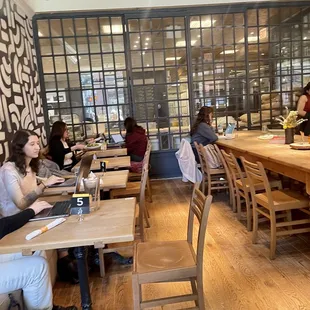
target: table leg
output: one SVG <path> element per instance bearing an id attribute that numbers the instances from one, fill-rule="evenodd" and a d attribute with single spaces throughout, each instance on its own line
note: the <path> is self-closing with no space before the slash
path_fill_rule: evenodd
<path id="1" fill-rule="evenodd" d="M 92 308 L 91 306 L 92 304 L 90 292 L 88 275 L 87 258 L 87 248 L 85 247 L 76 247 L 74 250 L 74 255 L 77 260 L 79 279 L 80 287 L 81 301 L 82 309 L 85 310 L 91 310 Z"/>

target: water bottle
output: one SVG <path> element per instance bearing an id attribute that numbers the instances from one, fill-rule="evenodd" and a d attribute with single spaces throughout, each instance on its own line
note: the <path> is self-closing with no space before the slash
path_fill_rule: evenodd
<path id="1" fill-rule="evenodd" d="M 217 127 L 218 135 L 221 136 L 223 135 L 223 128 L 221 124 L 220 123 Z"/>

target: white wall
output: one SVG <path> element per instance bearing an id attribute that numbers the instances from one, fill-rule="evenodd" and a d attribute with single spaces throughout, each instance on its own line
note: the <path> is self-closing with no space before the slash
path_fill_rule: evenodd
<path id="1" fill-rule="evenodd" d="M 172 6 L 177 6 L 210 5 L 222 4 L 227 3 L 227 4 L 238 3 L 251 2 L 255 3 L 260 2 L 271 2 L 272 0 L 259 1 L 253 0 L 169 0 L 171 1 L 163 0 L 133 0 L 135 1 L 121 0 L 108 1 L 100 0 L 25 0 L 32 8 L 36 12 L 71 11 L 76 10 L 78 11 L 95 10 L 128 9 L 139 8 L 163 7 Z"/>

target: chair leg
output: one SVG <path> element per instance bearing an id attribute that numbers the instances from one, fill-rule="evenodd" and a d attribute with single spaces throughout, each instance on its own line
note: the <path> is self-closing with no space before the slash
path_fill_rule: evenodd
<path id="1" fill-rule="evenodd" d="M 147 204 L 145 204 L 145 209 L 147 216 L 147 218 L 150 218 L 149 210 L 148 209 Z"/>
<path id="2" fill-rule="evenodd" d="M 148 176 L 147 178 L 147 182 L 146 187 L 148 195 L 148 199 L 150 203 L 154 202 L 152 200 L 152 191 L 150 183 L 150 180 Z"/>
<path id="3" fill-rule="evenodd" d="M 211 185 L 212 187 L 211 181 L 211 177 L 212 176 L 208 175 L 208 195 L 211 195 Z"/>
<path id="4" fill-rule="evenodd" d="M 250 202 L 249 195 L 250 194 L 246 192 L 245 194 L 245 198 L 247 214 L 247 230 L 250 231 L 251 231 L 252 225 L 252 212 Z"/>
<path id="5" fill-rule="evenodd" d="M 203 174 L 202 185 L 202 191 L 205 196 L 206 181 L 205 183 L 206 179 L 205 181 L 205 177 Z"/>
<path id="6" fill-rule="evenodd" d="M 199 310 L 205 310 L 204 298 L 203 283 L 202 272 L 199 272 L 198 270 L 197 280 L 197 284 L 198 302 L 198 306 Z"/>
<path id="7" fill-rule="evenodd" d="M 275 258 L 276 246 L 276 218 L 275 211 L 270 211 L 270 225 L 271 229 L 270 242 L 270 258 L 271 260 Z"/>
<path id="8" fill-rule="evenodd" d="M 103 249 L 101 248 L 99 248 L 98 251 L 99 255 L 100 271 L 100 277 L 103 278 L 104 278 L 106 274 L 105 270 L 104 257 Z"/>
<path id="9" fill-rule="evenodd" d="M 136 310 L 140 310 L 141 308 L 141 302 L 142 298 L 141 293 L 141 287 L 139 283 L 138 282 L 138 276 L 135 274 L 132 275 L 132 279 L 133 297 L 133 309 Z"/>
<path id="10" fill-rule="evenodd" d="M 232 184 L 232 186 L 230 190 L 231 193 L 232 207 L 233 212 L 236 212 L 236 195 L 234 186 Z"/>
<path id="11" fill-rule="evenodd" d="M 144 208 L 144 215 L 147 226 L 147 228 L 150 228 L 150 226 L 148 214 L 146 208 Z"/>
<path id="12" fill-rule="evenodd" d="M 257 243 L 258 227 L 258 213 L 256 209 L 256 204 L 255 206 L 253 202 L 253 211 L 252 209 L 253 215 L 253 225 L 252 242 L 253 244 Z"/>
<path id="13" fill-rule="evenodd" d="M 238 188 L 236 192 L 237 198 L 237 218 L 240 222 L 241 216 L 241 200 L 239 191 Z"/>
<path id="14" fill-rule="evenodd" d="M 292 217 L 291 210 L 287 210 L 289 211 L 286 211 L 286 219 L 288 222 L 292 221 Z M 288 226 L 287 228 L 288 230 L 292 230 L 293 227 L 292 226 Z"/>
<path id="15" fill-rule="evenodd" d="M 195 278 L 191 278 L 190 281 L 191 281 L 191 285 L 193 294 L 198 296 L 198 294 L 196 284 Z M 198 308 L 199 304 L 198 300 L 195 300 L 195 304 Z"/>

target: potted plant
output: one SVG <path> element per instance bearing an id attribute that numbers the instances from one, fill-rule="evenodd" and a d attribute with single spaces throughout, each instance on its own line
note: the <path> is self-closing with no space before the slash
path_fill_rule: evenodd
<path id="1" fill-rule="evenodd" d="M 298 119 L 298 112 L 296 111 L 290 111 L 286 106 L 286 117 L 282 116 L 282 115 L 275 119 L 276 120 L 282 125 L 284 130 L 285 130 L 285 144 L 290 144 L 294 142 L 294 135 L 295 129 L 293 129 L 302 123 L 303 122 L 307 120 L 303 119 Z"/>

